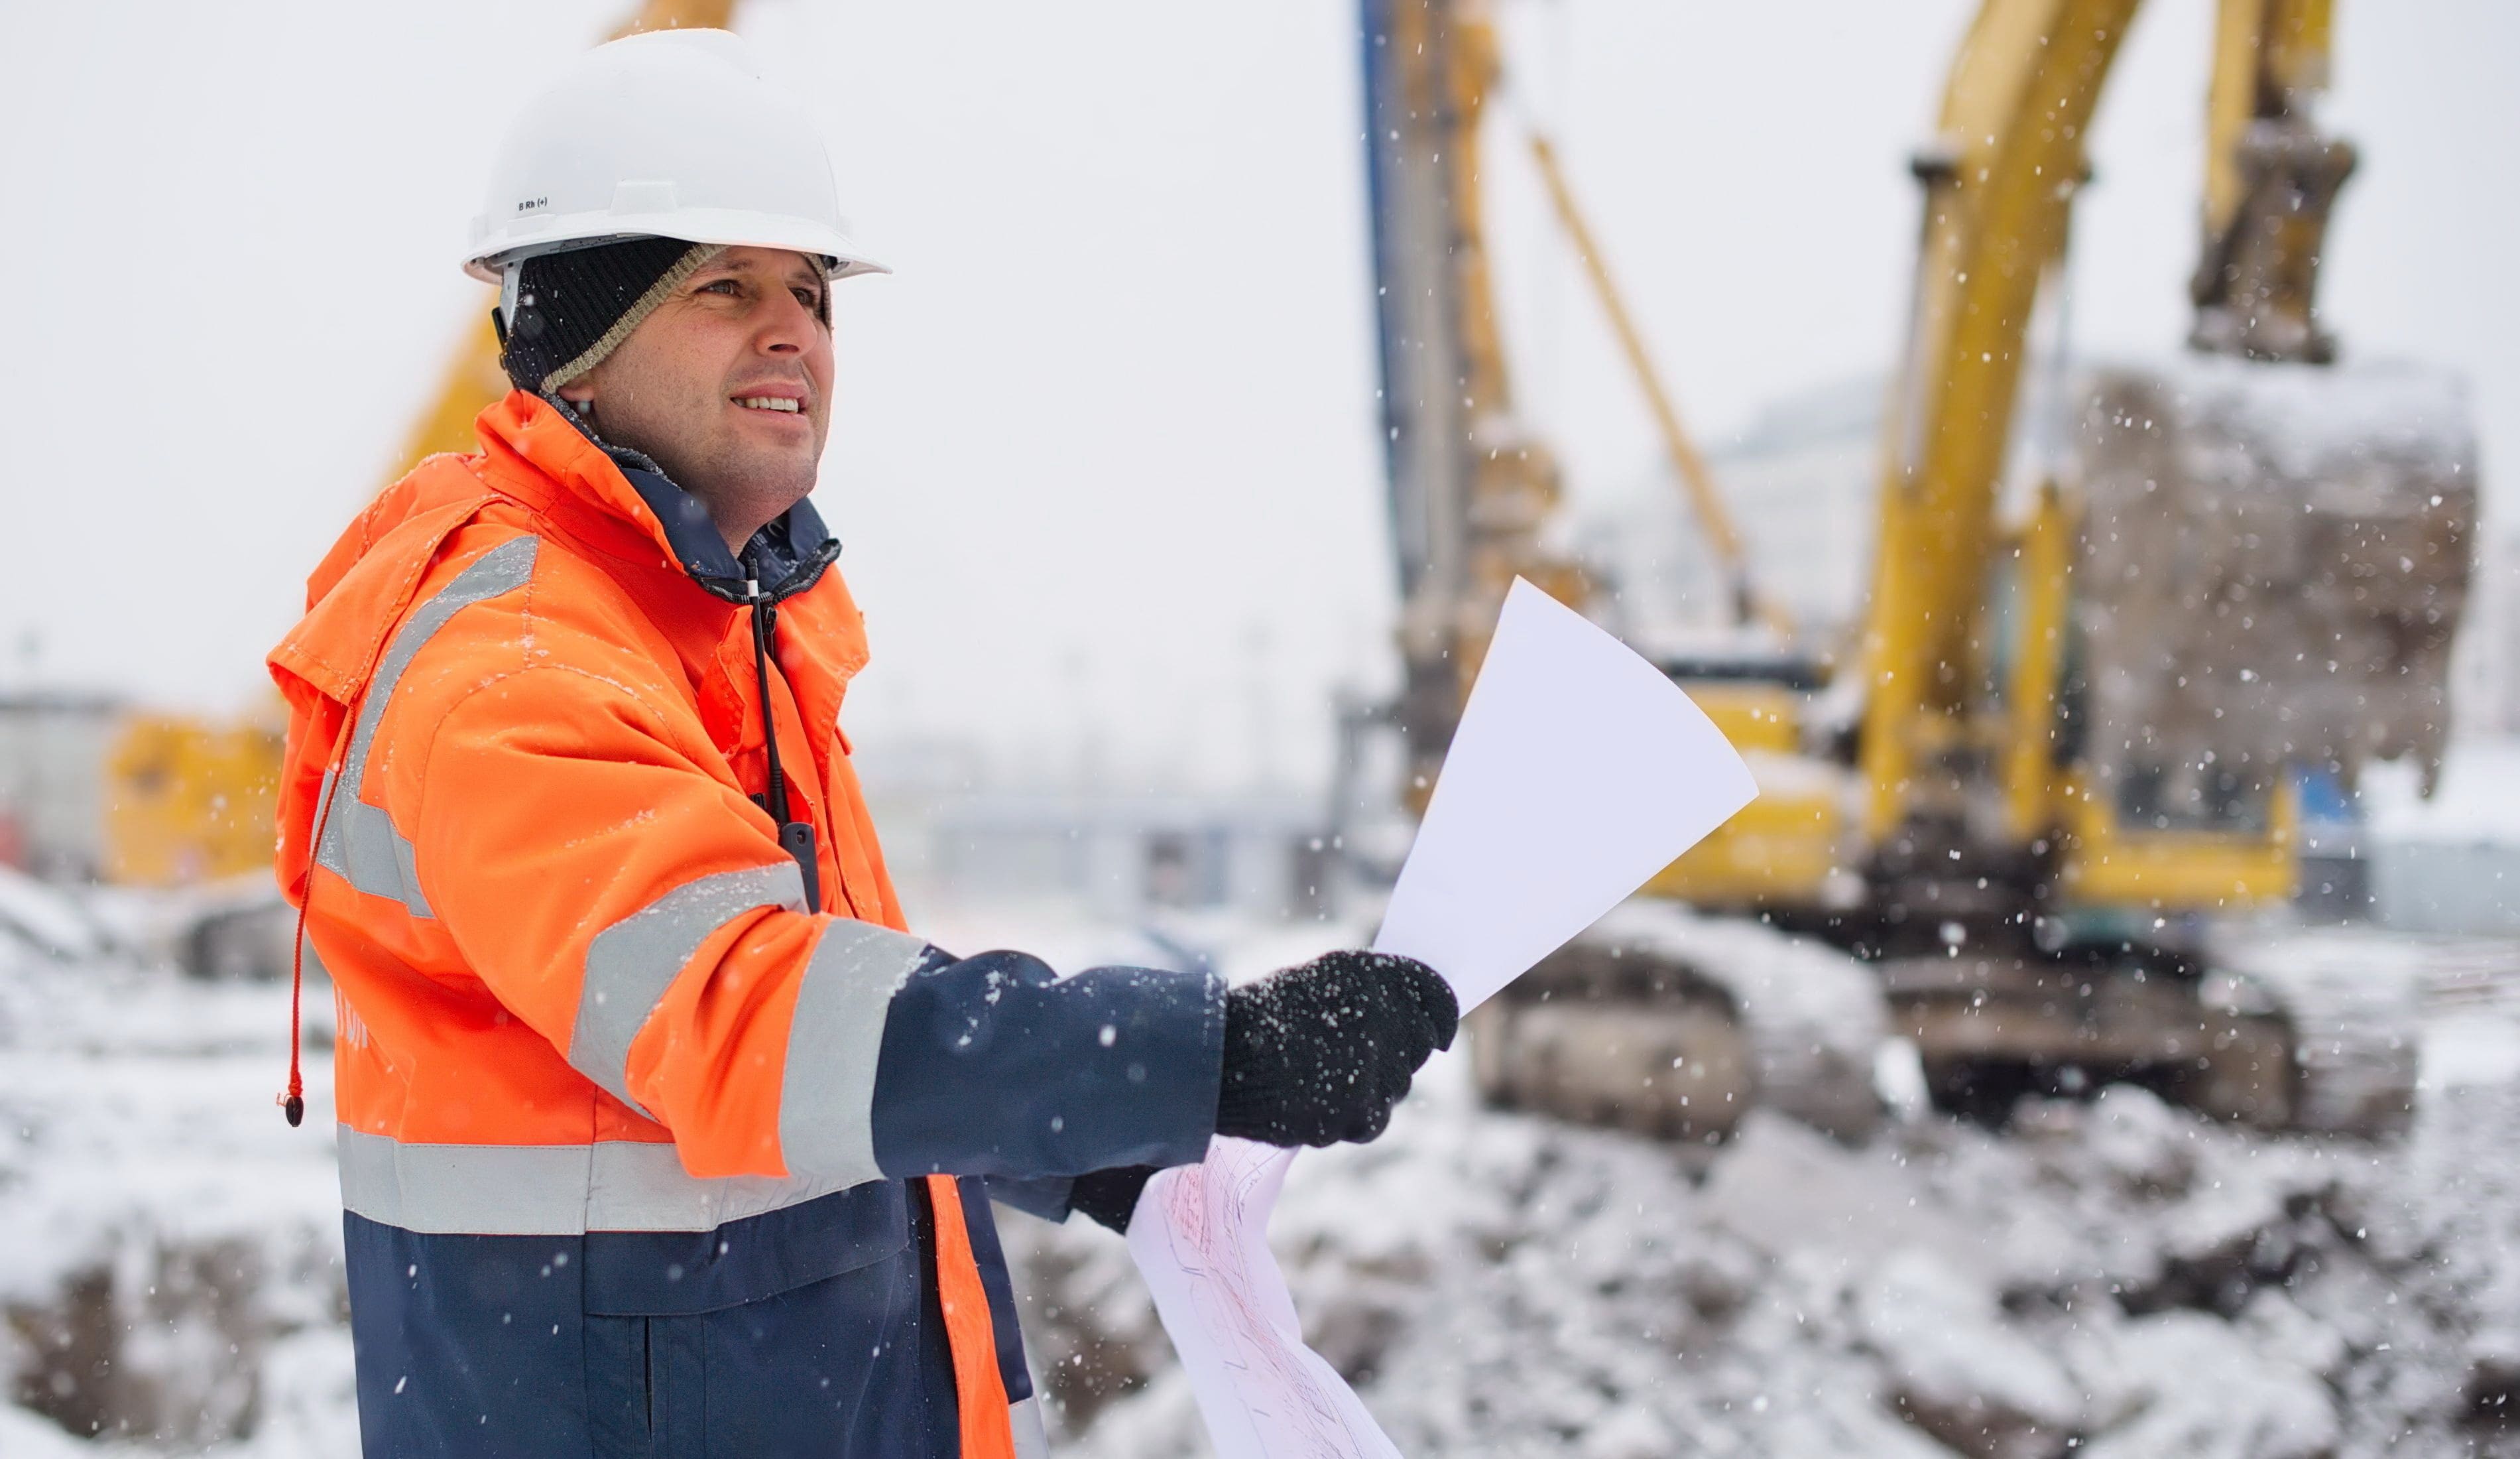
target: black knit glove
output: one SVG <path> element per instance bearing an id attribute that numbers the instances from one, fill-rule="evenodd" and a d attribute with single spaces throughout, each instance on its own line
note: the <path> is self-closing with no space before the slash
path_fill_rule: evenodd
<path id="1" fill-rule="evenodd" d="M 1459 1007 L 1450 986 L 1427 966 L 1407 957 L 1343 949 L 1231 990 L 1227 996 L 1223 1071 L 1217 1125 L 1219 1133 L 1283 1146 L 1370 1141 L 1380 1134 L 1416 1071 L 1436 1048 L 1449 1048 L 1456 1032 Z"/>
<path id="2" fill-rule="evenodd" d="M 1070 1208 L 1124 1236 L 1142 1193 L 1157 1167 L 1149 1165 L 1133 1165 L 1090 1172 L 1074 1179 L 1070 1194 Z"/>

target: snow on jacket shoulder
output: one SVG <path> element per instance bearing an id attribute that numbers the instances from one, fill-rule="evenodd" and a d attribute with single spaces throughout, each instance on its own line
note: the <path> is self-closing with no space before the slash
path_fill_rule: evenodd
<path id="1" fill-rule="evenodd" d="M 867 660 L 862 624 L 806 504 L 752 544 L 784 573 L 767 705 L 755 680 L 750 611 L 705 588 L 706 559 L 732 563 L 693 503 L 659 476 L 624 469 L 546 403 L 518 392 L 481 415 L 481 455 L 432 458 L 364 512 L 311 579 L 309 613 L 270 659 L 292 711 L 278 870 L 338 990 L 336 1091 L 363 1418 L 372 1453 L 391 1451 L 541 1452 L 571 1444 L 605 1402 L 550 1413 L 548 1368 L 517 1345 L 597 1367 L 605 1322 L 744 1310 L 757 1331 L 810 1283 L 827 1305 L 851 1272 L 866 1290 L 852 1322 L 878 1339 L 838 1365 L 858 1407 L 814 1435 L 857 1434 L 877 1453 L 1000 1450 L 1007 1424 L 971 1412 L 973 1392 L 1029 1393 L 986 1200 L 938 1176 L 1063 1177 L 1112 1165 L 1195 1161 L 1212 1130 L 1222 1035 L 1222 987 L 1201 976 L 1104 968 L 1061 980 L 1020 953 L 956 960 L 907 933 L 836 724 L 847 681 Z M 765 809 L 765 724 L 774 724 L 793 817 L 816 828 L 815 898 Z M 642 1331 L 646 1418 L 657 1423 L 655 1333 Z M 870 1385 L 886 1349 L 934 1382 Z M 830 1353 L 831 1312 L 800 1320 L 794 1342 Z M 537 1297 L 533 1335 L 517 1332 L 517 1284 Z M 793 1357 L 755 1349 L 765 1391 Z M 590 1366 L 563 1381 L 573 1393 L 605 1391 Z M 742 1370 L 710 1356 L 711 1391 Z M 810 1394 L 753 1393 L 772 1408 Z"/>

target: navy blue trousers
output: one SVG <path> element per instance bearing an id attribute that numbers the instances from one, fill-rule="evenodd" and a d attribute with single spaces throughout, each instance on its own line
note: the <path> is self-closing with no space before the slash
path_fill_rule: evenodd
<path id="1" fill-rule="evenodd" d="M 419 1234 L 346 1213 L 345 1236 L 363 1451 L 369 1459 L 771 1459 L 827 1455 L 834 1459 L 950 1459 L 960 1448 L 952 1360 L 938 1304 L 923 1191 L 883 1182 L 714 1232 L 547 1237 Z M 1029 1394 L 1003 1263 L 983 1199 L 969 1194 L 974 1246 L 998 1319 L 1011 1399 Z"/>

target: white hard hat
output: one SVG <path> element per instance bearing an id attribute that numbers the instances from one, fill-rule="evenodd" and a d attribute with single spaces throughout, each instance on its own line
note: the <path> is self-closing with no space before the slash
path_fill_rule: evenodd
<path id="1" fill-rule="evenodd" d="M 644 33 L 595 47 L 527 106 L 507 132 L 493 167 L 482 213 L 473 220 L 464 266 L 475 277 L 498 284 L 505 267 L 531 256 L 630 237 L 662 237 L 697 243 L 788 250 L 823 256 L 833 278 L 890 270 L 861 253 L 842 223 L 828 151 L 804 109 L 762 78 L 748 47 L 730 31 L 691 28 Z"/>

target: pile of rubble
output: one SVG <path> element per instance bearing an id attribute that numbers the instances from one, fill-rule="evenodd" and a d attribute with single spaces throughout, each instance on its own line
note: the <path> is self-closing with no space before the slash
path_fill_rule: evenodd
<path id="1" fill-rule="evenodd" d="M 1757 1113 L 1712 1161 L 1646 1141 L 1476 1110 L 1455 1073 L 1442 1072 L 1379 1145 L 1299 1160 L 1274 1232 L 1316 1346 L 1356 1383 L 1404 1453 L 1433 1455 L 1741 1456 L 2223 1456 L 2261 1459 L 2370 1454 L 2520 1454 L 2520 1417 L 2505 1424 L 2520 1374 L 2520 1177 L 2505 1155 L 2520 1129 L 2520 1087 L 2443 1090 L 2403 1145 L 2266 1138 L 2213 1124 L 2134 1088 L 2110 1088 L 2092 1104 L 2027 1104 L 2004 1133 L 1928 1116 L 1850 1150 L 1781 1117 Z M 1194 1409 L 1118 1243 L 1098 1230 L 1010 1219 L 1037 1359 L 1064 1430 L 1061 1453 L 1127 1459 L 1204 1453 Z"/>
<path id="2" fill-rule="evenodd" d="M 215 1453 L 226 1459 L 291 1459 L 356 1452 L 337 1186 L 329 1138 L 285 1125 L 270 1103 L 286 1048 L 288 988 L 264 983 L 203 983 L 115 951 L 122 929 L 108 927 L 97 943 L 69 949 L 69 932 L 96 910 L 55 895 L 47 936 L 28 935 L 43 903 L 22 887 L 0 913 L 0 1454 L 37 1459 L 110 1449 L 118 1454 Z M 324 1100 L 329 1062 L 309 1053 L 310 1094 Z M 311 1033 L 329 1041 L 329 1016 Z"/>

